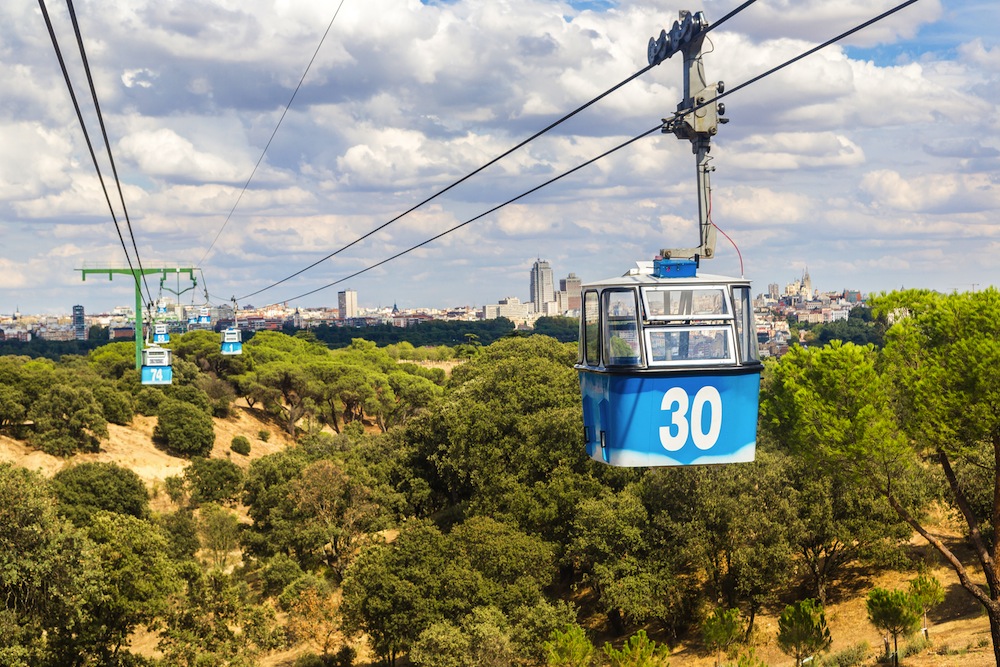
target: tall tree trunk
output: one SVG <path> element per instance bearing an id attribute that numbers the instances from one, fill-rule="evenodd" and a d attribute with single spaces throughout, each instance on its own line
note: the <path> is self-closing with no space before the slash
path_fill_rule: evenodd
<path id="1" fill-rule="evenodd" d="M 993 646 L 993 650 L 996 664 L 1000 667 L 1000 605 L 994 603 L 992 606 L 987 608 L 988 615 L 990 622 L 991 637 Z"/>

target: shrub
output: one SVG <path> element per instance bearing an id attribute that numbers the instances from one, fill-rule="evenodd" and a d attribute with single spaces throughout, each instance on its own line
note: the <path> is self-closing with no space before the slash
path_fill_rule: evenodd
<path id="1" fill-rule="evenodd" d="M 870 649 L 870 645 L 866 640 L 828 656 L 820 663 L 826 667 L 852 667 L 862 664 L 867 660 Z"/>
<path id="2" fill-rule="evenodd" d="M 101 406 L 104 417 L 108 422 L 119 425 L 127 425 L 131 423 L 135 413 L 134 400 L 130 394 L 116 389 L 110 386 L 105 385 L 94 388 L 94 396 Z"/>
<path id="3" fill-rule="evenodd" d="M 292 583 L 303 577 L 304 573 L 297 562 L 287 554 L 277 554 L 268 560 L 262 569 L 260 573 L 264 595 L 275 596 L 280 594 Z"/>
<path id="4" fill-rule="evenodd" d="M 233 437 L 231 444 L 231 450 L 236 453 L 246 456 L 251 452 L 251 445 L 249 439 L 241 435 Z"/>
<path id="5" fill-rule="evenodd" d="M 103 510 L 129 515 L 142 519 L 148 515 L 148 493 L 144 483 L 135 472 L 112 463 L 100 462 L 87 462 L 61 470 L 52 478 L 52 488 L 60 503 L 59 512 L 79 527 L 87 525 L 95 512 Z"/>
<path id="6" fill-rule="evenodd" d="M 209 415 L 213 414 L 213 408 L 211 400 L 206 392 L 196 386 L 190 385 L 182 385 L 175 384 L 164 387 L 164 394 L 169 398 L 196 406 Z"/>
<path id="7" fill-rule="evenodd" d="M 190 510 L 179 510 L 179 511 L 159 516 L 158 522 L 168 543 L 167 555 L 172 559 L 179 562 L 193 560 L 196 553 L 200 547 L 196 524 L 193 514 Z"/>
<path id="8" fill-rule="evenodd" d="M 170 500 L 176 504 L 180 504 L 186 500 L 187 492 L 186 480 L 181 476 L 167 476 L 164 481 L 165 489 Z"/>
<path id="9" fill-rule="evenodd" d="M 266 430 L 262 429 L 263 430 L 258 431 L 258 439 L 264 442 L 268 441 L 270 436 L 270 432 Z"/>
<path id="10" fill-rule="evenodd" d="M 215 439 L 214 426 L 211 417 L 203 410 L 189 403 L 168 398 L 160 404 L 158 420 L 153 432 L 153 441 L 171 454 L 184 457 L 205 456 L 211 452 Z"/>
<path id="11" fill-rule="evenodd" d="M 230 416 L 232 403 L 236 398 L 236 393 L 232 387 L 228 382 L 212 376 L 203 375 L 198 378 L 198 387 L 209 399 L 213 416 L 224 418 Z"/>
<path id="12" fill-rule="evenodd" d="M 221 503 L 233 500 L 238 495 L 242 488 L 244 475 L 242 469 L 230 460 L 224 459 L 212 459 L 200 457 L 194 457 L 190 465 L 185 472 L 185 477 L 191 489 L 191 497 L 192 503 L 198 505 L 212 502 Z"/>
<path id="13" fill-rule="evenodd" d="M 931 643 L 929 639 L 921 635 L 906 643 L 900 651 L 900 658 L 915 655 L 924 651 L 930 647 Z"/>
<path id="14" fill-rule="evenodd" d="M 136 413 L 146 416 L 157 416 L 159 407 L 165 398 L 163 392 L 157 388 L 149 386 L 142 386 L 136 395 Z"/>

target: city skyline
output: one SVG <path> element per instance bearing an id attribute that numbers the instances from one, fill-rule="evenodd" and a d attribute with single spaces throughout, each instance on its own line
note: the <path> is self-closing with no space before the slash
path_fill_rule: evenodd
<path id="1" fill-rule="evenodd" d="M 437 309 L 524 294 L 524 277 L 539 255 L 590 283 L 621 274 L 665 248 L 691 246 L 697 238 L 694 160 L 687 142 L 658 131 L 493 213 L 484 213 L 652 129 L 678 107 L 683 76 L 675 56 L 467 181 L 455 183 L 543 128 L 647 66 L 647 41 L 672 25 L 679 9 L 704 10 L 710 25 L 741 5 L 738 0 L 713 0 L 704 6 L 627 0 L 557 2 L 552 0 L 346 3 L 331 25 L 334 7 L 307 1 L 230 3 L 214 0 L 168 8 L 151 0 L 80 8 L 79 21 L 143 266 L 194 266 L 214 302 L 283 303 L 305 308 L 334 303 L 347 284 L 368 304 L 419 304 Z M 808 266 L 815 285 L 832 285 L 846 278 L 872 292 L 911 286 L 948 292 L 1000 284 L 1000 119 L 1000 4 L 989 0 L 923 0 L 744 89 L 740 84 L 897 5 L 898 0 L 850 3 L 802 2 L 750 5 L 709 33 L 703 61 L 708 81 L 725 81 L 727 112 L 712 145 L 712 219 L 740 248 L 720 234 L 716 254 L 704 271 L 751 278 L 757 288 Z M 0 162 L 0 311 L 65 312 L 76 303 L 96 312 L 135 302 L 129 280 L 82 281 L 78 269 L 105 263 L 128 266 L 38 7 L 24 2 L 0 5 L 0 135 L 6 148 Z M 105 178 L 110 174 L 66 7 L 52 6 L 51 15 Z M 386 260 L 467 221 L 471 223 L 391 261 Z M 355 241 L 415 206 L 414 212 L 354 245 Z M 416 205 L 453 184 L 457 186 L 422 206 Z M 116 211 L 129 246 L 131 234 Z"/>
<path id="2" fill-rule="evenodd" d="M 366 312 L 389 311 L 396 307 L 402 311 L 444 311 L 455 308 L 471 308 L 480 309 L 512 297 L 520 299 L 516 294 L 497 294 L 475 302 L 463 303 L 454 302 L 442 307 L 418 303 L 399 303 L 395 301 L 387 303 L 365 301 L 364 294 L 352 289 L 337 291 L 331 303 L 311 306 L 307 310 L 325 309 L 338 312 L 349 306 L 349 318 Z M 782 276 L 773 280 L 751 281 L 753 297 L 768 295 L 772 287 L 778 288 L 779 294 L 786 294 L 793 285 L 802 282 L 803 277 L 811 277 L 807 268 L 787 277 Z M 84 304 L 74 304 L 56 312 L 45 312 L 20 309 L 16 311 L 23 317 L 50 316 L 72 317 L 73 309 L 76 305 L 83 305 L 88 315 L 106 315 L 118 310 L 133 310 L 130 303 L 122 303 L 102 311 L 93 311 Z M 806 283 L 816 294 L 837 294 L 856 291 L 865 297 L 883 290 L 869 291 L 858 285 L 845 285 L 837 287 L 816 286 L 811 278 Z M 572 270 L 567 270 L 566 276 L 557 279 L 560 284 L 557 291 L 564 291 L 566 281 L 574 279 L 583 284 Z M 247 304 L 247 308 L 262 310 L 266 308 L 280 308 L 282 304 L 271 304 L 263 305 Z M 169 298 L 169 302 L 185 308 L 199 308 L 201 304 L 185 304 Z M 9 318 L 15 311 L 6 311 L 0 303 L 0 318 Z M 554 276 L 562 273 L 561 269 L 549 266 L 549 270 Z M 982 285 L 970 286 L 970 290 L 957 291 L 973 291 L 987 287 Z M 226 308 L 229 304 L 215 304 L 216 307 Z M 297 306 L 289 303 L 288 308 L 294 310 Z M 531 304 L 530 298 L 521 303 Z M 531 276 L 529 271 L 529 293 Z"/>

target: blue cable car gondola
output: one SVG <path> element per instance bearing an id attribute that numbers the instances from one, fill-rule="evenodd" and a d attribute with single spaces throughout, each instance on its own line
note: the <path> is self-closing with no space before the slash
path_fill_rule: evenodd
<path id="1" fill-rule="evenodd" d="M 172 351 L 166 348 L 162 348 L 157 345 L 149 345 L 142 350 L 141 380 L 143 385 L 168 385 L 172 383 Z"/>
<path id="2" fill-rule="evenodd" d="M 154 323 L 153 341 L 155 344 L 168 343 L 170 342 L 170 337 L 167 324 L 163 323 Z"/>
<path id="3" fill-rule="evenodd" d="M 221 355 L 242 355 L 242 339 L 241 332 L 238 325 L 238 305 L 234 296 L 232 300 L 233 310 L 233 323 L 222 331 L 221 350 Z"/>
<path id="4" fill-rule="evenodd" d="M 745 462 L 754 460 L 759 386 L 760 365 L 748 281 L 718 276 L 657 277 L 649 263 L 623 277 L 583 285 L 579 369 L 583 401 L 584 431 L 588 456 L 616 466 L 645 466 Z"/>
<path id="5" fill-rule="evenodd" d="M 221 355 L 242 355 L 242 350 L 241 331 L 234 326 L 226 328 L 222 332 Z"/>
<path id="6" fill-rule="evenodd" d="M 684 52 L 684 97 L 675 115 L 664 122 L 663 130 L 691 143 L 697 165 L 700 241 L 699 247 L 660 250 L 660 256 L 623 276 L 582 286 L 579 369 L 586 447 L 590 457 L 618 467 L 745 462 L 754 460 L 761 365 L 758 355 L 749 280 L 698 274 L 700 260 L 715 257 L 716 229 L 710 218 L 709 151 L 725 108 L 714 100 L 723 89 L 723 83 L 707 84 L 701 60 L 701 47 L 708 25 L 703 14 L 683 12 L 671 31 L 649 41 L 648 60 L 654 66 L 679 51 Z"/>

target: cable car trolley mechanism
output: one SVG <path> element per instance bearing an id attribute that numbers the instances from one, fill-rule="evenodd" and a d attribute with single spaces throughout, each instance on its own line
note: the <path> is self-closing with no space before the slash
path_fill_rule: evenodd
<path id="1" fill-rule="evenodd" d="M 227 356 L 236 355 L 242 355 L 242 339 L 241 332 L 238 325 L 238 306 L 234 297 L 233 300 L 233 324 L 222 330 L 221 347 L 220 353 Z"/>
<path id="2" fill-rule="evenodd" d="M 711 220 L 708 152 L 725 108 L 713 101 L 723 84 L 706 84 L 701 59 L 701 47 L 708 25 L 702 13 L 682 12 L 669 34 L 663 31 L 657 40 L 649 39 L 649 64 L 658 64 L 680 50 L 684 55 L 684 98 L 674 118 L 664 120 L 664 131 L 690 141 L 697 160 L 700 244 L 695 248 L 663 249 L 653 261 L 641 262 L 624 276 L 582 285 L 579 369 L 587 455 L 615 466 L 652 466 L 750 462 L 755 456 L 760 370 L 749 280 L 700 273 L 700 260 L 714 257 L 716 234 Z"/>

